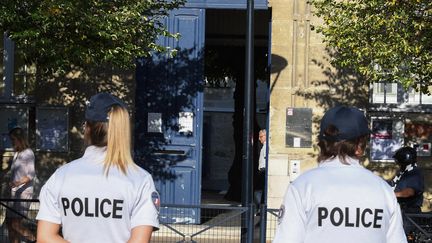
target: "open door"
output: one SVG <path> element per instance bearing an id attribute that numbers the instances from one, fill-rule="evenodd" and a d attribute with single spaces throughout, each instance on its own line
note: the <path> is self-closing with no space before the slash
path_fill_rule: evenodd
<path id="1" fill-rule="evenodd" d="M 201 201 L 201 177 L 203 97 L 203 59 L 204 35 L 204 9 L 180 9 L 172 12 L 166 21 L 169 31 L 173 33 L 180 33 L 181 37 L 177 40 L 165 38 L 158 40 L 165 45 L 178 50 L 177 55 L 173 58 L 169 58 L 165 55 L 155 55 L 151 58 L 145 58 L 137 60 L 136 81 L 137 81 L 136 96 L 135 133 L 135 160 L 152 174 L 163 204 L 199 205 Z M 166 209 L 161 209 L 161 222 L 199 223 L 200 214 L 199 209 L 177 209 L 183 212 L 170 212 Z"/>

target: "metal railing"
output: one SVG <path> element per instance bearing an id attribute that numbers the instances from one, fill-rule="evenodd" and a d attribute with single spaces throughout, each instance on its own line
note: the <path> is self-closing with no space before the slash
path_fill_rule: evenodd
<path id="1" fill-rule="evenodd" d="M 241 242 L 242 234 L 242 226 L 241 221 L 248 211 L 248 207 L 217 205 L 188 205 L 162 204 L 160 214 L 160 228 L 153 233 L 151 242 L 158 243 L 228 243 Z M 30 242 L 35 239 L 36 231 L 36 215 L 39 208 L 39 201 L 36 199 L 31 200 L 9 199 L 0 199 L 0 242 L 10 242 L 8 226 L 6 218 L 6 214 L 14 214 L 16 218 L 20 219 L 21 226 L 31 232 L 30 238 L 22 236 L 23 242 Z M 408 235 L 409 243 L 432 243 L 432 213 L 420 213 L 418 214 L 404 214 L 404 227 Z M 273 238 L 277 224 L 278 209 L 266 209 L 266 217 L 263 217 L 258 212 L 254 218 L 254 243 L 263 242 L 271 242 Z M 260 241 L 260 234 L 264 233 L 260 229 L 262 217 L 267 219 L 264 231 L 265 236 L 265 240 Z M 17 210 L 17 204 L 28 203 L 27 207 L 22 207 L 29 209 L 23 211 Z M 198 213 L 198 215 L 190 216 L 190 212 Z"/>
<path id="2" fill-rule="evenodd" d="M 11 234 L 14 235 L 22 242 L 34 242 L 36 239 L 36 222 L 35 218 L 39 207 L 39 201 L 36 199 L 27 200 L 15 199 L 0 199 L 0 242 L 10 242 L 12 237 Z M 17 225 L 13 224 L 13 221 L 14 220 L 17 220 Z M 13 218 L 11 221 L 10 218 Z"/>
<path id="3" fill-rule="evenodd" d="M 248 211 L 248 207 L 217 205 L 188 205 L 162 204 L 160 212 L 160 228 L 153 233 L 151 242 L 158 243 L 202 243 L 228 243 L 241 242 L 242 234 L 241 221 Z M 0 221 L 1 225 L 0 232 L 0 242 L 9 242 L 9 233 L 6 221 L 6 214 L 12 212 L 18 214 L 21 220 L 22 226 L 31 231 L 34 236 L 36 232 L 36 216 L 39 206 L 39 200 L 0 199 Z M 266 236 L 265 242 L 271 242 L 277 223 L 277 209 L 267 209 L 267 219 L 265 232 Z M 262 218 L 258 212 L 254 218 L 254 242 L 260 242 L 260 219 Z M 30 208 L 24 212 L 17 211 L 12 204 L 18 202 L 25 202 L 30 203 Z M 190 217 L 189 212 L 199 212 L 199 221 L 194 217 Z"/>
<path id="4" fill-rule="evenodd" d="M 160 214 L 160 228 L 153 233 L 151 242 L 158 243 L 228 243 L 241 242 L 242 234 L 242 220 L 248 212 L 248 207 L 217 205 L 188 205 L 162 204 Z M 35 240 L 36 230 L 36 217 L 40 202 L 36 199 L 31 200 L 9 199 L 0 199 L 0 242 L 10 242 L 8 226 L 6 215 L 13 213 L 15 217 L 20 219 L 21 226 L 31 232 L 30 236 L 20 236 L 24 242 L 30 242 Z M 408 236 L 408 243 L 432 243 L 432 213 L 420 213 L 418 214 L 404 214 L 404 227 Z M 273 238 L 277 224 L 278 209 L 266 209 L 266 217 L 263 217 L 258 212 L 254 218 L 254 243 L 265 242 L 271 242 Z M 260 236 L 263 232 L 260 228 L 262 218 L 266 218 L 266 223 L 264 231 L 265 239 L 260 242 Z M 28 203 L 27 208 L 29 209 L 23 211 L 17 210 L 17 203 Z M 199 215 L 190 216 L 190 212 L 195 212 Z"/>
<path id="5" fill-rule="evenodd" d="M 432 243 L 432 213 L 417 213 L 415 214 L 411 213 L 403 214 L 405 232 L 407 233 L 408 241 L 410 243 Z"/>

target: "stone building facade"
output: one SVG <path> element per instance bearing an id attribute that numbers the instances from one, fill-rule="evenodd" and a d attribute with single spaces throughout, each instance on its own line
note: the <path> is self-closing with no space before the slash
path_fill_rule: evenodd
<path id="1" fill-rule="evenodd" d="M 371 120 L 371 125 L 376 121 L 391 125 L 393 148 L 408 142 L 415 143 L 424 148 L 419 162 L 428 175 L 430 166 L 430 147 L 432 131 L 430 121 L 431 99 L 412 92 L 403 92 L 397 84 L 381 84 L 366 86 L 356 82 L 355 78 L 331 67 L 328 54 L 320 36 L 311 29 L 314 24 L 319 24 L 320 20 L 313 16 L 311 7 L 307 4 L 307 0 L 269 0 L 260 21 L 270 16 L 271 33 L 258 32 L 263 38 L 257 44 L 265 46 L 269 37 L 271 61 L 270 80 L 268 89 L 269 99 L 269 109 L 260 113 L 258 119 L 261 127 L 268 126 L 269 142 L 267 197 L 269 208 L 279 208 L 286 187 L 297 175 L 317 165 L 316 158 L 317 153 L 316 138 L 319 120 L 325 110 L 338 103 L 354 105 L 364 110 Z M 27 111 L 28 125 L 36 152 L 38 176 L 44 182 L 58 166 L 80 155 L 83 147 L 81 126 L 86 99 L 97 92 L 107 90 L 114 91 L 130 105 L 131 115 L 135 112 L 136 84 L 135 71 L 101 69 L 92 71 L 92 75 L 83 75 L 78 69 L 65 76 L 39 83 L 31 89 L 31 99 L 24 98 L 27 91 L 18 91 L 14 89 L 21 87 L 13 82 L 7 83 L 0 87 L 0 106 L 6 113 L 18 107 Z M 204 167 L 202 173 L 212 175 L 212 180 L 202 182 L 208 184 L 208 188 L 222 190 L 226 187 L 226 174 L 232 160 L 233 148 L 232 127 L 227 128 L 223 122 L 231 126 L 231 119 L 233 111 L 232 88 L 230 85 L 214 100 L 204 100 L 204 110 L 208 101 L 210 105 L 222 102 L 223 109 L 217 107 L 205 110 L 203 118 L 205 133 L 211 131 L 215 135 L 210 138 L 204 134 L 204 140 L 210 139 L 209 154 L 203 154 Z M 68 149 L 64 151 L 51 151 L 37 148 L 36 136 L 38 112 L 40 107 L 55 107 L 66 108 L 67 113 Z M 216 43 L 220 45 L 228 43 L 236 47 L 241 46 L 243 39 L 235 39 L 239 34 L 236 28 L 243 26 L 232 16 L 237 16 L 240 8 L 244 16 L 244 1 L 234 7 L 237 9 L 225 12 L 227 26 L 221 26 L 217 16 L 221 16 L 220 10 L 210 6 L 219 1 L 213 0 L 205 7 L 197 0 L 198 5 L 189 7 L 195 9 L 206 9 L 207 22 L 215 24 L 210 35 L 218 38 L 206 39 L 206 45 Z M 372 147 L 365 159 L 365 166 L 388 179 L 393 176 L 396 168 L 388 158 L 374 152 Z M 11 64 L 9 55 L 9 63 L 0 63 L 0 74 L 3 80 L 12 80 L 14 74 L 21 75 L 14 68 L 18 67 L 19 61 Z M 309 127 L 297 130 L 302 121 L 289 121 L 290 113 L 298 111 L 304 115 L 303 120 Z M 3 153 L 2 173 L 6 175 L 11 152 L 7 150 Z M 430 186 L 428 186 L 425 199 L 424 211 L 429 211 Z M 3 41 L 2 49 L 10 48 L 10 42 Z M 207 124 L 217 124 L 213 128 L 205 129 Z M 221 0 L 227 7 L 232 1 Z M 266 26 L 267 22 L 258 22 L 257 25 Z M 0 132 L 5 136 L 7 125 Z M 212 17 L 214 21 L 208 21 Z"/>
<path id="2" fill-rule="evenodd" d="M 404 144 L 409 144 L 419 146 L 419 164 L 424 169 L 426 181 L 426 190 L 423 211 L 430 211 L 431 190 L 429 177 L 430 173 L 430 132 L 417 132 L 429 129 L 430 97 L 419 94 L 412 91 L 404 91 L 398 84 L 375 84 L 370 86 L 359 84 L 355 78 L 333 69 L 328 61 L 331 57 L 328 54 L 320 36 L 311 27 L 320 23 L 319 19 L 313 15 L 311 7 L 306 0 L 269 0 L 272 12 L 272 28 L 271 39 L 272 69 L 270 81 L 270 93 L 269 128 L 270 132 L 269 145 L 268 174 L 268 208 L 279 208 L 286 188 L 297 175 L 317 165 L 316 156 L 318 152 L 316 145 L 316 136 L 320 118 L 325 110 L 338 103 L 356 106 L 363 110 L 371 121 L 371 125 L 380 124 L 386 120 L 389 124 L 391 143 L 382 139 L 375 140 L 372 136 L 368 152 L 364 159 L 364 165 L 385 179 L 389 179 L 393 177 L 397 168 L 389 157 L 396 148 Z M 286 133 L 290 133 L 287 118 L 288 108 L 301 108 L 312 109 L 312 146 L 287 146 Z M 377 152 L 384 147 L 388 150 L 385 156 Z M 410 135 L 409 127 L 414 127 L 415 135 Z M 298 139 L 304 139 L 300 133 Z"/>

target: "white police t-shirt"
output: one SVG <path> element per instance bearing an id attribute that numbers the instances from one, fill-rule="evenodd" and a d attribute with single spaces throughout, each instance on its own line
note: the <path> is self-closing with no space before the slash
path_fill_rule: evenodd
<path id="1" fill-rule="evenodd" d="M 158 212 L 160 201 L 150 174 L 137 166 L 129 168 L 126 175 L 114 167 L 110 167 L 108 176 L 104 175 L 103 163 L 106 153 L 106 148 L 91 146 L 86 149 L 82 158 L 73 161 L 61 167 L 53 174 L 42 188 L 40 194 L 40 208 L 36 220 L 42 220 L 62 225 L 63 238 L 72 243 L 99 242 L 127 242 L 130 236 L 132 228 L 144 225 L 148 226 L 159 227 Z"/>
<path id="2" fill-rule="evenodd" d="M 360 165 L 357 159 L 347 158 L 348 165 L 342 163 L 337 159 L 330 160 L 321 162 L 318 167 L 306 172 L 289 185 L 283 201 L 279 215 L 279 222 L 273 243 L 365 243 L 402 243 L 407 242 L 403 228 L 400 209 L 393 191 L 385 181 Z"/>

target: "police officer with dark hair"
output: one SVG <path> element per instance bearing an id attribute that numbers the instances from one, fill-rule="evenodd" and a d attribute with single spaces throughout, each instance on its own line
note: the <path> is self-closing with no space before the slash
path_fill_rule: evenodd
<path id="1" fill-rule="evenodd" d="M 285 194 L 279 213 L 279 223 L 272 243 L 403 243 L 407 242 L 402 223 L 400 208 L 393 190 L 384 180 L 362 166 L 360 160 L 364 154 L 369 136 L 368 121 L 363 112 L 354 107 L 338 106 L 327 111 L 321 120 L 317 146 L 321 149 L 318 156 L 318 167 L 305 172 L 290 184 Z"/>
<path id="2" fill-rule="evenodd" d="M 391 182 L 391 184 L 395 192 L 395 194 L 401 207 L 402 212 L 407 213 L 420 213 L 423 201 L 424 183 L 423 173 L 422 172 L 417 165 L 417 154 L 415 149 L 411 147 L 406 146 L 398 149 L 393 157 L 398 165 L 400 169 L 398 173 Z"/>

